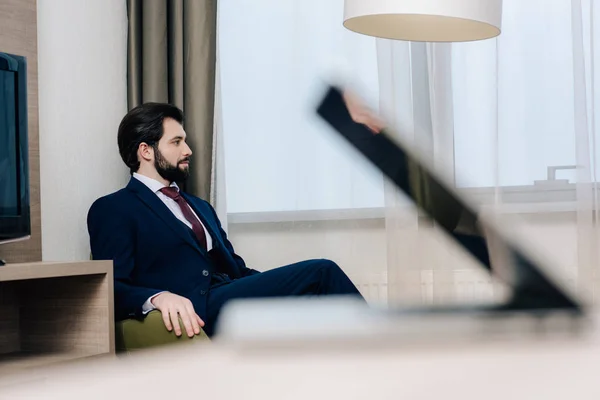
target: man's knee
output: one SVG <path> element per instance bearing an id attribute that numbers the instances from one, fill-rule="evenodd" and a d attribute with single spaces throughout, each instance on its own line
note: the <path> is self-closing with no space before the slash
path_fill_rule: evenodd
<path id="1" fill-rule="evenodd" d="M 342 269 L 340 268 L 338 264 L 331 260 L 322 258 L 324 259 L 317 259 L 311 260 L 315 269 L 325 272 L 332 273 L 336 274 L 343 273 Z"/>
<path id="2" fill-rule="evenodd" d="M 314 272 L 318 272 L 320 283 L 327 294 L 355 294 L 361 296 L 358 290 L 351 280 L 338 264 L 331 260 L 327 259 L 315 260 L 317 267 Z"/>
<path id="3" fill-rule="evenodd" d="M 311 277 L 321 282 L 350 280 L 346 274 L 338 264 L 330 259 L 321 258 L 319 259 L 313 259 L 305 260 L 297 265 L 302 267 L 298 272 L 307 277 Z"/>
<path id="4" fill-rule="evenodd" d="M 319 259 L 318 264 L 316 269 L 319 271 L 321 277 L 326 279 L 343 280 L 349 280 L 349 278 L 340 266 L 335 262 L 331 260 L 327 259 Z"/>

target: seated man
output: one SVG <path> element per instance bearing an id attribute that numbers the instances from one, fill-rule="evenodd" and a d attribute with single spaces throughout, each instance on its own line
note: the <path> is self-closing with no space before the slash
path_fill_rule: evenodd
<path id="1" fill-rule="evenodd" d="M 214 210 L 208 202 L 181 191 L 175 182 L 181 182 L 188 176 L 190 159 L 192 152 L 186 142 L 186 134 L 182 126 L 183 112 L 169 104 L 147 103 L 134 108 L 123 118 L 118 131 L 118 148 L 121 156 L 133 176 L 125 188 L 96 200 L 90 208 L 87 221 L 93 258 L 114 260 L 115 317 L 117 321 L 132 318 L 140 318 L 153 309 L 160 310 L 166 328 L 179 336 L 183 333 L 177 320 L 180 316 L 188 336 L 198 335 L 202 326 L 208 336 L 212 336 L 222 306 L 229 300 L 238 298 L 313 295 L 360 295 L 354 284 L 334 262 L 324 259 L 309 260 L 263 272 L 248 268 L 242 258 L 236 254 L 224 231 Z"/>

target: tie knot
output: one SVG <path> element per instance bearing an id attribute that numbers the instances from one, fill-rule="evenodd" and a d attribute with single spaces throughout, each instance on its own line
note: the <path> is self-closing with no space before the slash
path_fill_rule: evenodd
<path id="1" fill-rule="evenodd" d="M 168 197 L 174 200 L 177 200 L 180 196 L 178 189 L 174 187 L 165 187 L 160 189 L 161 192 Z"/>

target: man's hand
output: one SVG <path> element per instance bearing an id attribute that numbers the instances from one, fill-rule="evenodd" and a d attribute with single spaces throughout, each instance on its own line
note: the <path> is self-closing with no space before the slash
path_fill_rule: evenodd
<path id="1" fill-rule="evenodd" d="M 184 297 L 168 292 L 163 292 L 154 297 L 151 302 L 161 313 L 166 328 L 170 331 L 174 329 L 176 336 L 181 336 L 182 332 L 179 320 L 181 318 L 187 334 L 190 337 L 200 333 L 200 328 L 204 326 L 204 322 L 196 313 L 190 300 Z"/>
<path id="2" fill-rule="evenodd" d="M 347 90 L 343 94 L 343 98 L 347 107 L 351 117 L 356 122 L 364 125 L 376 134 L 380 133 L 385 128 L 385 124 L 360 102 L 358 98 L 354 94 Z"/>

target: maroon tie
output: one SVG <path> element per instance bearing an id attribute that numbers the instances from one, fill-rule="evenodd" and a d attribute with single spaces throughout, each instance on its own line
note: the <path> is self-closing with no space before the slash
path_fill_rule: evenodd
<path id="1" fill-rule="evenodd" d="M 160 190 L 163 194 L 172 199 L 178 204 L 185 218 L 191 223 L 193 232 L 195 233 L 202 247 L 205 249 L 207 248 L 207 242 L 205 232 L 200 222 L 196 217 L 192 211 L 189 205 L 186 201 L 180 194 L 176 187 L 165 187 Z"/>

